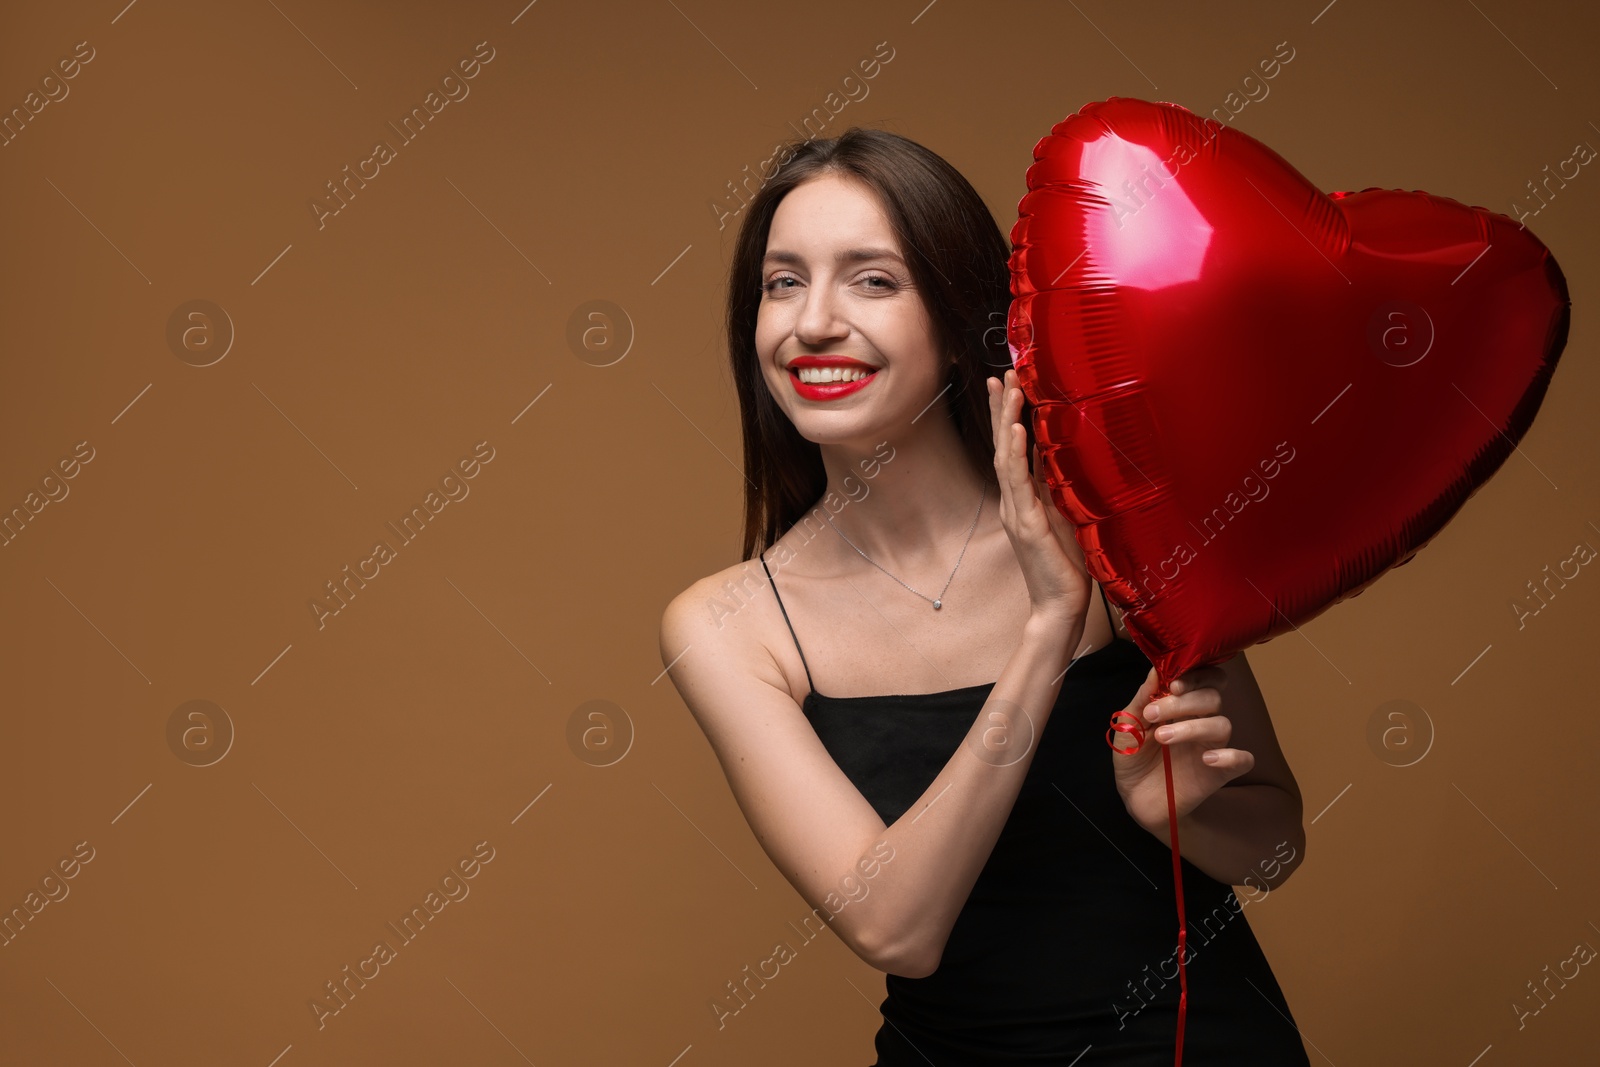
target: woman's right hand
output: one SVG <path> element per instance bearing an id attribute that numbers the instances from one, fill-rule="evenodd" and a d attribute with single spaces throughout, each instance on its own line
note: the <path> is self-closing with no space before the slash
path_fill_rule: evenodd
<path id="1" fill-rule="evenodd" d="M 1081 632 L 1091 594 L 1091 580 L 1080 562 L 1081 555 L 1070 524 L 1051 500 L 1048 490 L 1029 470 L 1026 460 L 1027 436 L 1025 427 L 1018 421 L 1024 398 L 1013 369 L 1006 370 L 1003 382 L 990 376 L 987 383 L 995 447 L 995 469 L 1001 494 L 1000 517 L 1021 567 L 1029 593 L 1033 615 L 1052 619 Z"/>

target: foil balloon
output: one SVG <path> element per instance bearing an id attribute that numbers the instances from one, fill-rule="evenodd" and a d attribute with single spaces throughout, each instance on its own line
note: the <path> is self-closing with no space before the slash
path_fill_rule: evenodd
<path id="1" fill-rule="evenodd" d="M 1038 142 L 1014 229 L 1008 342 L 1032 418 L 1042 475 L 1058 508 L 1073 523 L 1088 569 L 1123 610 L 1132 637 L 1157 668 L 1163 692 L 1178 675 L 1300 626 L 1416 554 L 1502 464 L 1534 420 L 1566 340 L 1570 306 L 1565 278 L 1546 246 L 1514 219 L 1424 192 L 1377 189 L 1324 194 L 1265 144 L 1174 104 L 1115 97 L 1083 106 Z"/>

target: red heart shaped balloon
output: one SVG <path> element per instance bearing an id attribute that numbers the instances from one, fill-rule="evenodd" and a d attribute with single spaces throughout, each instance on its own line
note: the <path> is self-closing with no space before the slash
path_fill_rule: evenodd
<path id="1" fill-rule="evenodd" d="M 1419 191 L 1369 189 L 1325 195 L 1265 144 L 1174 104 L 1115 98 L 1086 105 L 1037 143 L 1012 237 L 1009 342 L 1033 421 L 1043 475 L 1056 504 L 1073 523 L 1090 572 L 1125 611 L 1127 627 L 1166 685 L 1185 672 L 1297 627 L 1415 555 L 1501 465 L 1534 420 L 1567 336 L 1570 305 L 1565 279 L 1551 254 L 1532 233 L 1505 216 Z"/>

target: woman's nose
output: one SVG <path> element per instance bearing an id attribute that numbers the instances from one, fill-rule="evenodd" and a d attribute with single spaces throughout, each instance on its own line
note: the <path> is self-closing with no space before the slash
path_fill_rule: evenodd
<path id="1" fill-rule="evenodd" d="M 844 321 L 839 299 L 833 292 L 831 286 L 824 284 L 815 284 L 805 292 L 804 302 L 795 324 L 795 336 L 805 344 L 818 344 L 845 336 L 849 331 L 849 325 Z"/>

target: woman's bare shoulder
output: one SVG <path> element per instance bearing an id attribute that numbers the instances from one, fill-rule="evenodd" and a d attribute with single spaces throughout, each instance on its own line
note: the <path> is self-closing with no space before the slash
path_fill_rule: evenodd
<path id="1" fill-rule="evenodd" d="M 681 621 L 700 623 L 717 633 L 726 630 L 762 598 L 769 596 L 770 583 L 760 558 L 753 558 L 732 565 L 700 578 L 672 598 L 667 610 Z"/>
<path id="2" fill-rule="evenodd" d="M 660 630 L 662 662 L 671 669 L 675 661 L 699 651 L 704 659 L 714 660 L 735 671 L 752 674 L 788 690 L 784 674 L 770 648 L 770 625 L 766 615 L 770 608 L 770 584 L 760 558 L 750 558 L 702 577 L 674 596 L 663 611 Z"/>

